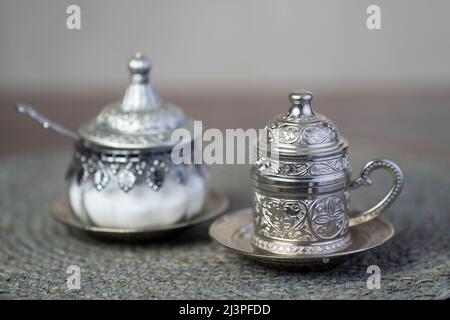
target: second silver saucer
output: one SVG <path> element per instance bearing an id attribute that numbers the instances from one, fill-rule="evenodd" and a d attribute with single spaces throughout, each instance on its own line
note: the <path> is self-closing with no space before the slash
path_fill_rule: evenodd
<path id="1" fill-rule="evenodd" d="M 331 253 L 320 255 L 278 255 L 267 252 L 263 252 L 254 248 L 250 242 L 251 236 L 253 234 L 252 211 L 251 207 L 224 216 L 215 221 L 211 226 L 209 232 L 212 238 L 222 245 L 244 256 L 266 263 L 292 267 L 307 267 L 326 266 L 338 262 L 351 255 L 369 250 L 382 244 L 392 238 L 395 232 L 394 227 L 385 219 L 378 217 L 366 223 L 350 228 L 353 241 L 351 245 L 343 250 Z"/>
<path id="2" fill-rule="evenodd" d="M 131 241 L 156 239 L 201 223 L 209 221 L 223 213 L 229 207 L 229 199 L 225 193 L 212 191 L 208 195 L 203 210 L 198 216 L 193 219 L 180 222 L 172 225 L 152 228 L 134 229 L 108 228 L 84 225 L 75 217 L 67 200 L 60 199 L 51 204 L 50 211 L 50 215 L 58 222 L 63 224 L 71 230 L 81 231 L 93 236 L 106 239 Z"/>

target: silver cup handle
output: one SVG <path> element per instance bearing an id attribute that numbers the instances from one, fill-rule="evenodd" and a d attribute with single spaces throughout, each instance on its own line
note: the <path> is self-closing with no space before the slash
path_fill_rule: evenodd
<path id="1" fill-rule="evenodd" d="M 350 183 L 350 189 L 356 189 L 363 185 L 371 185 L 372 183 L 370 176 L 372 172 L 378 169 L 384 169 L 390 172 L 393 178 L 393 185 L 386 196 L 378 203 L 372 207 L 358 215 L 349 219 L 349 227 L 355 226 L 371 220 L 379 215 L 392 205 L 392 204 L 398 197 L 404 185 L 404 176 L 399 166 L 395 163 L 389 160 L 372 160 L 365 165 L 360 173 L 360 177 Z"/>

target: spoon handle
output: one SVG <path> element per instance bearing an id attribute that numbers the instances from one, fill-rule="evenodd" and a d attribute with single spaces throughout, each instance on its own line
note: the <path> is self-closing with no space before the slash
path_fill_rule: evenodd
<path id="1" fill-rule="evenodd" d="M 77 141 L 80 139 L 79 135 L 72 131 L 63 127 L 60 125 L 47 119 L 33 108 L 32 107 L 22 103 L 16 103 L 16 107 L 19 112 L 24 114 L 28 116 L 42 125 L 46 129 L 50 129 L 63 136 L 71 139 Z"/>

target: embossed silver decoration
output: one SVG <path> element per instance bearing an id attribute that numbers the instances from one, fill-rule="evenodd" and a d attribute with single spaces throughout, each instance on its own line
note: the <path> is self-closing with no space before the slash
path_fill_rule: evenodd
<path id="1" fill-rule="evenodd" d="M 404 183 L 402 171 L 393 161 L 383 160 L 375 160 L 368 163 L 363 169 L 359 178 L 351 182 L 351 170 L 349 160 L 347 141 L 340 136 L 334 123 L 325 116 L 315 113 L 311 106 L 312 93 L 299 91 L 290 95 L 291 106 L 288 112 L 274 118 L 265 128 L 266 134 L 259 140 L 257 160 L 252 168 L 252 179 L 254 187 L 254 198 L 253 213 L 254 231 L 251 242 L 257 249 L 285 255 L 317 255 L 343 250 L 353 242 L 348 228 L 372 220 L 389 207 L 399 195 Z M 380 168 L 388 170 L 394 178 L 394 184 L 386 197 L 373 207 L 355 217 L 350 217 L 349 191 L 363 185 L 371 185 L 370 174 Z"/>
<path id="2" fill-rule="evenodd" d="M 344 154 L 340 157 L 329 160 L 317 161 L 281 161 L 271 160 L 264 157 L 260 157 L 255 164 L 260 173 L 261 174 L 266 175 L 270 174 L 280 176 L 314 177 L 336 173 L 341 173 L 345 174 L 349 167 L 349 159 L 347 154 Z"/>
<path id="3" fill-rule="evenodd" d="M 172 176 L 179 184 L 185 184 L 188 170 L 195 170 L 202 174 L 204 170 L 198 165 L 174 165 L 171 160 L 172 147 L 181 141 L 172 141 L 171 136 L 174 129 L 183 129 L 188 130 L 193 138 L 193 120 L 185 116 L 182 110 L 176 105 L 164 102 L 160 99 L 151 85 L 148 74 L 152 68 L 148 59 L 138 51 L 127 64 L 130 72 L 130 83 L 121 102 L 111 104 L 105 107 L 95 118 L 80 126 L 79 135 L 51 121 L 40 114 L 31 107 L 22 103 L 17 103 L 17 110 L 38 122 L 43 126 L 75 141 L 75 152 L 67 174 L 68 178 L 75 177 L 78 184 L 91 183 L 100 192 L 112 183 L 116 183 L 125 192 L 130 192 L 137 184 L 145 184 L 150 188 L 157 191 L 162 187 L 167 176 Z M 192 144 L 192 140 L 182 142 Z"/>
<path id="4" fill-rule="evenodd" d="M 176 105 L 162 101 L 151 86 L 148 73 L 151 69 L 150 62 L 140 53 L 136 53 L 129 63 L 129 69 L 131 74 L 130 83 L 122 101 L 105 107 L 100 114 L 80 127 L 80 136 L 85 140 L 104 147 L 130 150 L 170 147 L 179 141 L 171 141 L 172 130 L 182 128 L 192 132 L 193 128 L 193 121 L 185 116 L 182 110 Z"/>
<path id="5" fill-rule="evenodd" d="M 338 134 L 336 129 L 332 123 L 325 123 L 317 125 L 310 125 L 300 129 L 297 125 L 283 124 L 276 123 L 274 122 L 268 126 L 269 135 L 273 142 L 283 144 L 290 144 L 299 146 L 304 145 L 315 145 L 335 142 Z M 283 116 L 281 119 L 292 120 L 292 117 L 287 117 Z"/>
<path id="6" fill-rule="evenodd" d="M 172 131 L 180 128 L 192 131 L 193 121 L 185 116 L 183 112 L 178 106 L 164 102 L 159 98 L 149 81 L 150 62 L 140 53 L 136 53 L 130 61 L 129 66 L 131 77 L 130 83 L 121 102 L 105 107 L 100 114 L 80 127 L 79 133 L 83 142 L 78 144 L 69 175 L 73 172 L 78 172 L 79 178 L 78 183 L 92 182 L 97 190 L 103 190 L 110 183 L 116 182 L 124 192 L 130 192 L 136 185 L 143 184 L 156 191 L 162 187 L 167 176 L 173 176 L 178 183 L 184 184 L 187 173 L 195 165 L 173 165 L 171 159 L 171 151 L 174 144 L 180 142 L 171 140 Z"/>
<path id="7" fill-rule="evenodd" d="M 171 159 L 171 151 L 161 152 L 153 152 L 134 154 L 112 154 L 105 151 L 96 151 L 78 145 L 68 172 L 67 177 L 76 176 L 78 184 L 89 182 L 99 191 L 103 189 L 115 179 L 120 188 L 125 192 L 129 192 L 137 184 L 145 184 L 156 191 L 163 186 L 165 175 L 172 175 L 178 183 L 184 184 L 188 169 L 198 171 L 197 165 L 173 165 Z"/>

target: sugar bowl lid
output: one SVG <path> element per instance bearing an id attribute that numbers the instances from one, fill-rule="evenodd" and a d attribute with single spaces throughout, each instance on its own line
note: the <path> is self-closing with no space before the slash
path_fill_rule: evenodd
<path id="1" fill-rule="evenodd" d="M 336 127 L 332 121 L 325 116 L 315 112 L 312 107 L 312 101 L 313 97 L 310 92 L 302 90 L 293 91 L 289 96 L 289 100 L 291 105 L 287 113 L 278 115 L 270 121 L 265 129 L 266 134 L 260 142 L 259 147 L 260 150 L 275 152 L 280 156 L 292 156 L 309 157 L 330 155 L 342 152 L 348 145 L 345 139 L 340 136 Z"/>
<path id="2" fill-rule="evenodd" d="M 138 52 L 130 60 L 128 66 L 131 75 L 130 82 L 122 101 L 107 106 L 93 119 L 82 125 L 78 131 L 85 142 L 103 148 L 126 149 L 143 149 L 171 147 L 180 141 L 171 140 L 173 130 L 181 128 L 193 133 L 193 121 L 185 116 L 182 110 L 177 105 L 161 101 L 150 83 L 149 76 L 151 65 L 149 61 L 142 53 Z"/>

